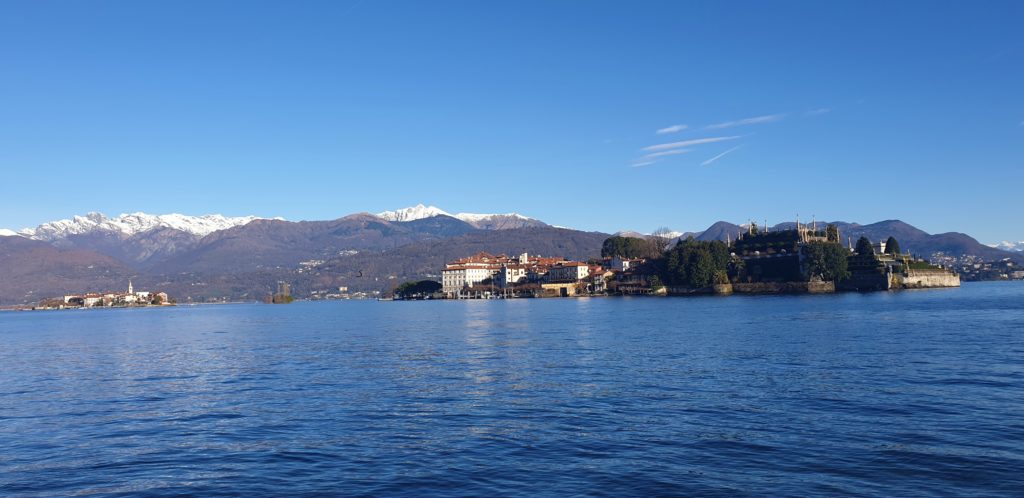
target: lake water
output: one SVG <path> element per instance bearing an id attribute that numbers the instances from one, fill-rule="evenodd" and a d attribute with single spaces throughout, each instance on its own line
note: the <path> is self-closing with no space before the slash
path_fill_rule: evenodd
<path id="1" fill-rule="evenodd" d="M 959 289 L 819 296 L 616 298 L 439 302 L 334 302 L 46 312 L 0 313 L 0 495 L 300 495 L 331 494 L 392 496 L 687 495 L 1024 495 L 1024 286 L 1020 283 L 968 283 Z"/>

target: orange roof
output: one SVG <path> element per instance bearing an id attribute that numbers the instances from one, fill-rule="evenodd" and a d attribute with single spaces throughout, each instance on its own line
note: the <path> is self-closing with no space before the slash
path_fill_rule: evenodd
<path id="1" fill-rule="evenodd" d="M 449 264 L 441 271 L 455 271 L 472 269 L 483 270 L 500 270 L 500 265 L 491 264 L 484 266 L 456 265 L 458 264 Z"/>

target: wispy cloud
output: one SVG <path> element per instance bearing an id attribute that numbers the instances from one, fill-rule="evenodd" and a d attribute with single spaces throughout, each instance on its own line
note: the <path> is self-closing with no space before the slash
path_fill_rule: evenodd
<path id="1" fill-rule="evenodd" d="M 692 149 L 672 149 L 658 152 L 654 152 L 644 155 L 641 157 L 633 160 L 631 164 L 632 167 L 640 167 L 650 165 L 656 163 L 661 158 L 669 156 L 688 153 L 692 151 Z"/>
<path id="2" fill-rule="evenodd" d="M 648 146 L 640 150 L 651 152 L 682 148 L 690 146 L 732 140 L 740 138 L 740 136 L 726 136 L 722 137 L 712 137 L 659 144 Z"/>
<path id="3" fill-rule="evenodd" d="M 655 152 L 645 155 L 644 158 L 653 158 L 674 155 L 680 154 L 684 154 L 692 151 L 692 149 L 673 149 L 659 152 Z"/>
<path id="4" fill-rule="evenodd" d="M 804 113 L 804 115 L 809 117 L 813 116 L 817 116 L 825 114 L 830 112 L 833 110 L 830 108 L 818 108 L 816 109 L 810 110 Z"/>
<path id="5" fill-rule="evenodd" d="M 725 156 L 730 153 L 740 148 L 742 146 L 736 146 L 725 151 L 709 159 L 702 162 L 701 165 L 706 166 L 711 164 Z"/>
<path id="6" fill-rule="evenodd" d="M 689 125 L 681 124 L 674 125 L 663 128 L 656 130 L 656 134 L 665 134 L 676 133 L 687 129 Z"/>
<path id="7" fill-rule="evenodd" d="M 772 115 L 766 115 L 725 122 L 709 125 L 705 128 L 710 129 L 720 129 L 748 125 L 769 123 L 778 121 L 782 119 L 787 115 L 783 114 L 774 114 Z"/>

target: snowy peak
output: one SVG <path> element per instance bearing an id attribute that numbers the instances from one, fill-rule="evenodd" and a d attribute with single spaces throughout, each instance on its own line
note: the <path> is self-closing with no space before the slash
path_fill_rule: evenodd
<path id="1" fill-rule="evenodd" d="M 615 233 L 612 235 L 624 237 L 644 238 L 656 236 L 663 238 L 672 239 L 678 238 L 688 234 L 692 236 L 692 233 L 669 230 L 663 232 L 653 233 L 643 233 L 627 230 L 623 230 Z"/>
<path id="2" fill-rule="evenodd" d="M 1018 252 L 1024 252 L 1024 241 L 1012 242 L 1007 241 L 1003 241 L 997 244 L 990 244 L 990 246 L 995 248 L 1007 251 Z"/>
<path id="3" fill-rule="evenodd" d="M 548 226 L 547 224 L 539 220 L 521 215 L 517 213 L 499 214 L 488 214 L 458 213 L 455 217 L 479 229 L 492 230 L 498 230 Z"/>
<path id="4" fill-rule="evenodd" d="M 72 236 L 93 233 L 106 233 L 128 237 L 162 228 L 169 228 L 185 232 L 200 237 L 205 236 L 216 231 L 243 225 L 260 218 L 254 216 L 234 217 L 227 217 L 218 214 L 198 216 L 189 216 L 180 214 L 152 215 L 141 212 L 126 214 L 111 218 L 101 213 L 91 212 L 84 216 L 75 216 L 71 219 L 60 220 L 42 224 L 35 228 L 26 228 L 17 234 L 33 239 L 52 242 Z"/>
<path id="5" fill-rule="evenodd" d="M 461 220 L 479 229 L 506 229 L 539 226 L 546 226 L 546 224 L 535 219 L 527 217 L 517 213 L 497 214 L 462 213 L 452 214 L 434 206 L 426 206 L 422 204 L 392 211 L 385 211 L 375 215 L 388 221 L 401 222 L 413 221 L 438 216 L 449 216 Z"/>
<path id="6" fill-rule="evenodd" d="M 495 214 L 459 213 L 453 216 L 465 222 L 477 222 L 501 217 L 502 218 L 510 218 L 524 220 L 532 220 L 532 218 L 526 217 L 517 213 Z"/>
<path id="7" fill-rule="evenodd" d="M 425 206 L 419 203 L 418 205 L 392 211 L 385 211 L 377 214 L 376 216 L 388 221 L 401 222 L 413 221 L 438 216 L 452 216 L 451 214 L 434 206 Z"/>
<path id="8" fill-rule="evenodd" d="M 17 232 L 7 229 L 0 229 L 0 236 L 17 236 L 18 234 Z"/>

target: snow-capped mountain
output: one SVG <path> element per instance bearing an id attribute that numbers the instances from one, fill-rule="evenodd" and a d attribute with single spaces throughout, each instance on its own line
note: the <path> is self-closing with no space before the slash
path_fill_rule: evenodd
<path id="1" fill-rule="evenodd" d="M 516 213 L 494 214 L 459 213 L 458 213 L 453 216 L 456 218 L 470 223 L 483 221 L 497 217 L 504 217 L 525 220 L 531 220 L 533 219 Z"/>
<path id="2" fill-rule="evenodd" d="M 426 206 L 422 204 L 392 211 L 386 211 L 376 214 L 377 217 L 390 221 L 399 222 L 406 222 L 438 216 L 447 216 L 454 217 L 454 215 L 434 206 Z"/>
<path id="3" fill-rule="evenodd" d="M 642 233 L 630 230 L 621 230 L 612 235 L 627 237 L 645 238 L 655 235 L 651 233 Z M 669 239 L 674 239 L 682 237 L 686 235 L 695 235 L 691 232 L 682 232 L 669 230 L 663 233 L 657 234 L 661 237 Z"/>
<path id="4" fill-rule="evenodd" d="M 17 232 L 7 229 L 0 229 L 0 236 L 17 236 L 18 234 Z"/>
<path id="5" fill-rule="evenodd" d="M 434 206 L 426 206 L 422 204 L 392 211 L 384 211 L 375 216 L 389 221 L 400 222 L 405 222 L 441 216 L 449 216 L 465 222 L 476 228 L 485 229 L 506 229 L 548 225 L 536 219 L 527 217 L 517 213 L 495 214 L 463 213 L 452 214 Z"/>
<path id="6" fill-rule="evenodd" d="M 42 224 L 35 228 L 26 228 L 17 233 L 28 238 L 50 242 L 65 239 L 71 236 L 98 233 L 128 237 L 162 228 L 168 228 L 184 232 L 201 238 L 216 231 L 243 225 L 260 218 L 254 216 L 234 217 L 227 217 L 218 214 L 199 216 L 190 216 L 179 214 L 151 215 L 141 212 L 126 214 L 111 218 L 101 213 L 92 212 L 84 216 L 75 216 L 71 219 L 65 219 Z"/>
<path id="7" fill-rule="evenodd" d="M 1012 242 L 1007 241 L 1003 241 L 997 244 L 990 244 L 990 246 L 995 248 L 1007 251 L 1018 252 L 1024 252 L 1024 241 Z"/>

